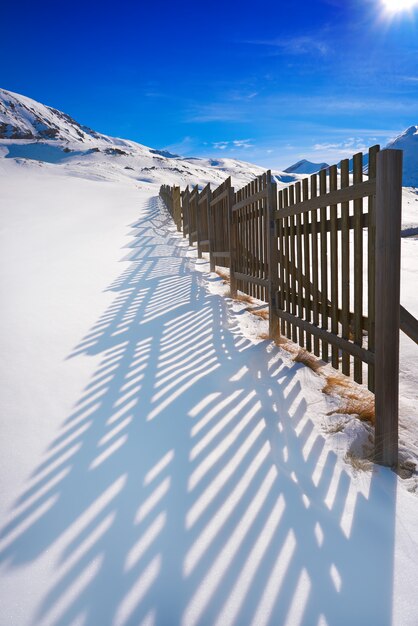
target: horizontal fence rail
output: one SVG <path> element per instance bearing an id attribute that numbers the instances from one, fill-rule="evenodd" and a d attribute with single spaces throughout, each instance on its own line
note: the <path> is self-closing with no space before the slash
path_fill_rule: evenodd
<path id="1" fill-rule="evenodd" d="M 269 304 L 269 337 L 284 336 L 374 392 L 376 409 L 375 458 L 380 463 L 394 467 L 398 459 L 398 420 L 399 328 L 418 344 L 418 321 L 400 305 L 400 247 L 402 172 L 402 151 L 380 149 L 374 145 L 368 152 L 366 164 L 361 153 L 295 183 L 279 190 L 269 170 L 235 192 L 230 177 L 212 191 L 209 184 L 200 191 L 197 186 L 180 192 L 179 187 L 161 186 L 160 195 L 177 227 L 192 244 L 197 243 L 198 256 L 208 252 L 211 272 L 218 266 L 230 268 L 231 296 L 239 291 Z"/>

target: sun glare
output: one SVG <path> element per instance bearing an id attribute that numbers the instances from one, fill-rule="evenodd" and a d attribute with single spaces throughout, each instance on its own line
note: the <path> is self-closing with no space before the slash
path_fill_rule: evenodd
<path id="1" fill-rule="evenodd" d="M 383 5 L 387 12 L 394 13 L 405 11 L 412 10 L 413 8 L 418 6 L 418 0 L 382 0 Z"/>

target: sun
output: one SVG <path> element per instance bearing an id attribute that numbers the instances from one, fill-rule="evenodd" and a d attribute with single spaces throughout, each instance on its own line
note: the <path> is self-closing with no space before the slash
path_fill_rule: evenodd
<path id="1" fill-rule="evenodd" d="M 388 13 L 396 13 L 404 11 L 409 11 L 418 6 L 418 0 L 382 0 L 383 5 L 385 9 Z"/>

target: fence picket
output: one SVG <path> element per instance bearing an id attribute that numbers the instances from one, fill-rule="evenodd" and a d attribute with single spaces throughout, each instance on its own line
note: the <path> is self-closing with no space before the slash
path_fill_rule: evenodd
<path id="1" fill-rule="evenodd" d="M 362 222 L 363 204 L 362 198 L 354 200 L 354 334 L 354 341 L 358 346 L 362 346 L 363 288 L 363 226 Z M 363 176 L 363 157 L 362 153 L 357 153 L 353 158 L 353 182 L 358 183 L 362 182 Z M 362 372 L 362 361 L 358 358 L 354 358 L 354 380 L 361 384 L 363 379 Z"/>

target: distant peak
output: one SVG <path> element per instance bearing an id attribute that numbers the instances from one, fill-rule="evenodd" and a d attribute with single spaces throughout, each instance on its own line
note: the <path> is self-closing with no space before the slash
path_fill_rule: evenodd
<path id="1" fill-rule="evenodd" d="M 330 167 L 326 162 L 320 163 L 315 163 L 311 162 L 306 159 L 302 159 L 284 170 L 285 173 L 311 174 L 321 170 Z"/>

